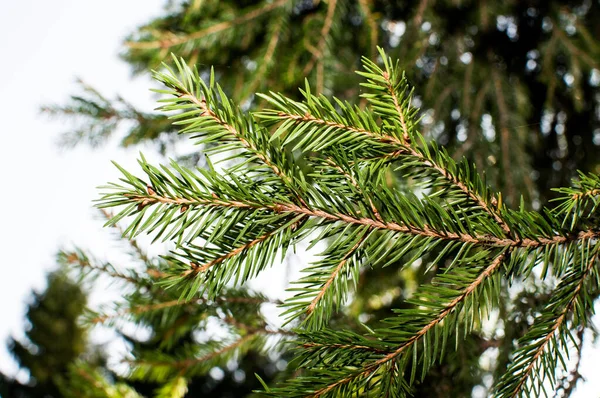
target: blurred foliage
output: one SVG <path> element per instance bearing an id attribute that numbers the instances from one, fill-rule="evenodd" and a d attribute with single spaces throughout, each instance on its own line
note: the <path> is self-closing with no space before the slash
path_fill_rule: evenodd
<path id="1" fill-rule="evenodd" d="M 59 387 L 67 377 L 69 365 L 84 357 L 91 363 L 102 363 L 102 358 L 88 346 L 88 332 L 86 327 L 79 324 L 78 319 L 85 310 L 87 303 L 87 296 L 77 283 L 71 280 L 63 268 L 48 274 L 47 287 L 42 293 L 33 292 L 33 297 L 26 315 L 29 324 L 25 332 L 26 340 L 10 338 L 8 346 L 21 369 L 29 373 L 29 382 L 25 384 L 0 374 L 0 395 L 13 398 L 60 397 Z"/>
<path id="2" fill-rule="evenodd" d="M 381 45 L 393 59 L 399 59 L 412 85 L 423 88 L 414 104 L 422 109 L 421 129 L 429 137 L 446 146 L 456 159 L 464 156 L 486 172 L 490 183 L 504 192 L 505 202 L 515 204 L 523 194 L 527 205 L 538 207 L 554 196 L 549 188 L 568 185 L 576 170 L 597 171 L 600 154 L 600 121 L 598 112 L 600 76 L 600 27 L 595 23 L 600 17 L 600 6 L 591 0 L 569 1 L 512 0 L 503 2 L 456 0 L 385 1 L 365 0 L 322 0 L 204 1 L 168 1 L 164 14 L 142 26 L 126 40 L 122 58 L 139 74 L 159 68 L 162 62 L 171 63 L 170 54 L 175 53 L 206 73 L 212 66 L 225 91 L 244 107 L 262 106 L 253 93 L 270 90 L 297 97 L 305 77 L 321 92 L 349 100 L 357 98 L 357 77 L 353 72 L 359 68 L 360 56 L 375 57 L 375 45 Z M 152 139 L 163 153 L 174 131 L 161 116 L 135 111 L 121 99 L 107 101 L 96 93 L 85 99 L 75 95 L 69 105 L 49 107 L 52 112 L 85 115 L 80 127 L 65 136 L 65 142 L 101 142 L 120 122 L 129 121 L 122 143 L 129 145 Z"/>
<path id="3" fill-rule="evenodd" d="M 407 1 L 349 0 L 180 1 L 167 1 L 164 13 L 140 27 L 126 39 L 122 56 L 136 74 L 144 74 L 165 64 L 172 66 L 171 52 L 198 68 L 205 78 L 212 67 L 223 90 L 245 109 L 261 109 L 266 105 L 254 92 L 275 91 L 298 99 L 306 77 L 317 92 L 353 102 L 359 97 L 358 76 L 353 72 L 360 68 L 360 56 L 377 59 L 376 45 L 381 45 L 393 59 L 398 59 L 411 84 L 419 88 L 412 104 L 420 108 L 420 130 L 427 139 L 441 143 L 456 160 L 465 157 L 486 173 L 487 182 L 503 193 L 504 202 L 516 206 L 523 194 L 525 208 L 539 208 L 557 195 L 551 188 L 569 185 L 577 170 L 600 173 L 600 24 L 600 5 L 592 0 L 568 1 L 511 0 L 502 2 L 465 0 L 429 0 Z M 199 149 L 181 151 L 177 128 L 163 114 L 138 110 L 123 98 L 107 99 L 100 91 L 81 83 L 81 93 L 73 96 L 67 104 L 46 106 L 43 111 L 75 121 L 74 130 L 63 135 L 62 146 L 100 145 L 116 135 L 124 147 L 150 142 L 166 156 L 183 158 L 187 163 L 205 165 Z M 548 294 L 547 286 L 525 286 L 517 296 L 509 295 L 506 285 L 496 333 L 476 335 L 431 371 L 429 378 L 417 386 L 416 396 L 467 396 L 488 375 L 495 375 L 509 363 L 509 354 L 531 324 L 531 319 Z M 396 308 L 401 308 L 419 284 L 430 281 L 435 270 L 426 269 L 438 252 L 425 253 L 419 263 L 400 272 L 396 267 L 362 270 L 356 295 L 346 308 L 330 321 L 357 331 L 375 327 Z M 144 350 L 177 357 L 162 341 L 169 325 L 177 324 L 178 316 L 149 322 L 141 316 L 131 320 L 153 331 L 147 341 L 130 340 L 136 359 Z M 226 374 L 219 382 L 204 369 L 185 381 L 191 394 L 195 387 L 226 396 L 228 388 L 241 395 L 226 366 L 218 365 Z M 158 288 L 147 287 L 139 297 L 128 295 L 130 309 L 178 296 L 156 296 Z M 250 351 L 236 366 L 241 369 L 274 367 L 262 352 Z M 186 316 L 178 338 L 192 343 L 191 330 L 205 330 L 197 312 Z M 491 349 L 499 351 L 496 366 L 484 369 L 479 363 L 482 354 Z M 245 371 L 246 392 L 256 387 L 252 371 Z M 139 383 L 136 388 L 147 393 L 156 385 Z M 234 337 L 247 333 L 248 325 L 231 331 Z M 163 374 L 177 388 L 182 381 L 173 375 Z M 108 374 L 105 380 L 110 387 L 116 376 Z"/>

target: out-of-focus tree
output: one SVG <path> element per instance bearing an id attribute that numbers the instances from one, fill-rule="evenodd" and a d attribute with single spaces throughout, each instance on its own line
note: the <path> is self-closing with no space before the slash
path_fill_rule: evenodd
<path id="1" fill-rule="evenodd" d="M 123 56 L 136 73 L 146 73 L 151 69 L 160 69 L 162 62 L 174 67 L 170 52 L 183 57 L 184 62 L 198 67 L 200 76 L 208 78 L 211 67 L 224 92 L 244 109 L 259 110 L 267 106 L 254 92 L 281 92 L 296 100 L 304 97 L 297 89 L 307 77 L 313 91 L 347 100 L 364 110 L 368 101 L 358 96 L 368 90 L 359 87 L 360 56 L 381 61 L 375 49 L 379 43 L 418 89 L 410 104 L 420 108 L 417 129 L 429 144 L 441 144 L 456 161 L 464 157 L 486 175 L 486 180 L 499 194 L 492 207 L 518 206 L 522 194 L 523 209 L 538 209 L 558 194 L 549 188 L 568 185 L 576 170 L 597 172 L 600 155 L 600 124 L 598 112 L 600 77 L 600 48 L 598 44 L 600 7 L 593 1 L 506 1 L 426 0 L 414 1 L 337 0 L 191 1 L 168 1 L 165 14 L 143 25 L 126 40 Z M 517 340 L 525 334 L 544 306 L 553 286 L 531 281 L 513 285 L 519 292 L 509 292 L 508 283 L 501 286 L 498 332 L 490 335 L 477 330 L 432 369 L 427 378 L 415 387 L 418 396 L 466 396 L 488 376 L 499 378 L 508 364 Z M 110 100 L 86 85 L 83 92 L 66 105 L 46 107 L 51 114 L 78 116 L 82 124 L 64 136 L 64 144 L 102 143 L 111 135 L 122 134 L 122 145 L 128 146 L 150 141 L 162 152 L 191 164 L 210 167 L 202 152 L 223 144 L 211 139 L 197 150 L 178 153 L 180 126 L 171 124 L 162 113 L 141 112 L 121 98 Z M 355 296 L 344 310 L 332 315 L 331 326 L 341 325 L 356 332 L 377 326 L 393 309 L 414 307 L 405 301 L 413 296 L 417 286 L 431 281 L 437 268 L 431 265 L 448 253 L 434 249 L 420 254 L 411 267 L 398 270 L 408 259 L 399 256 L 397 266 L 384 268 L 361 267 Z M 386 183 L 410 192 L 415 181 L 401 178 L 397 170 L 386 174 Z M 483 367 L 479 361 L 483 353 L 498 350 L 496 367 Z M 312 171 L 296 151 L 285 152 L 307 173 Z M 161 374 L 162 380 L 171 380 L 175 389 L 179 384 L 172 374 Z M 128 233 L 140 228 L 139 219 L 130 226 Z M 339 111 L 346 106 L 338 102 L 332 106 Z M 140 215 L 148 203 L 138 203 Z M 575 341 L 584 335 L 574 334 Z"/>
<path id="2" fill-rule="evenodd" d="M 397 59 L 413 85 L 423 88 L 413 101 L 421 108 L 421 128 L 425 135 L 446 146 L 457 160 L 464 156 L 486 171 L 488 181 L 503 192 L 505 202 L 516 204 L 522 194 L 528 206 L 538 206 L 554 196 L 549 188 L 567 185 L 577 170 L 595 171 L 600 157 L 600 120 L 597 112 L 600 81 L 600 27 L 595 23 L 600 17 L 600 7 L 596 1 L 515 1 L 430 0 L 396 1 L 357 0 L 304 0 L 212 1 L 168 1 L 164 14 L 141 27 L 126 40 L 123 56 L 136 73 L 147 73 L 164 62 L 171 64 L 170 53 L 176 54 L 205 73 L 213 67 L 225 91 L 243 106 L 262 106 L 253 93 L 270 90 L 297 97 L 297 89 L 307 77 L 318 92 L 353 101 L 357 96 L 358 83 L 354 71 L 360 68 L 360 56 L 376 57 L 375 46 L 381 45 L 393 59 Z M 48 108 L 52 113 L 85 116 L 80 128 L 65 136 L 65 142 L 72 144 L 83 141 L 99 144 L 123 121 L 129 126 L 121 142 L 127 146 L 150 140 L 173 157 L 174 129 L 161 115 L 138 111 L 121 98 L 111 102 L 88 86 L 84 95 L 74 96 L 69 106 Z M 193 153 L 191 161 L 198 161 L 200 157 Z"/>
<path id="3" fill-rule="evenodd" d="M 24 398 L 60 397 L 59 386 L 66 381 L 69 366 L 79 359 L 83 359 L 89 351 L 87 327 L 77 322 L 87 306 L 87 296 L 79 285 L 69 278 L 65 270 L 60 269 L 49 274 L 47 280 L 47 287 L 42 293 L 34 292 L 26 315 L 28 322 L 25 340 L 10 338 L 8 345 L 20 368 L 29 374 L 29 382 L 22 383 L 5 375 L 0 375 L 0 394 L 7 397 Z M 91 353 L 87 358 L 92 364 L 101 358 Z"/>

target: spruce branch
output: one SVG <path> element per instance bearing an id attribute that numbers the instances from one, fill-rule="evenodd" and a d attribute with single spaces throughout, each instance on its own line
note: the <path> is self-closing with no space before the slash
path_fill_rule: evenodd
<path id="1" fill-rule="evenodd" d="M 210 154 L 227 154 L 218 171 L 209 160 L 206 169 L 189 170 L 178 165 L 155 167 L 141 157 L 139 163 L 145 175 L 142 180 L 121 168 L 121 184 L 108 184 L 98 206 L 122 208 L 107 225 L 132 218 L 123 234 L 132 238 L 141 233 L 176 242 L 178 248 L 168 257 L 163 286 L 174 287 L 192 304 L 205 297 L 215 303 L 228 286 L 241 284 L 257 275 L 299 241 L 326 242 L 326 248 L 317 261 L 303 269 L 303 275 L 290 289 L 295 295 L 281 303 L 288 321 L 299 319 L 297 364 L 307 371 L 268 394 L 289 397 L 338 397 L 371 391 L 380 396 L 404 396 L 438 362 L 442 362 L 452 336 L 458 342 L 480 329 L 489 311 L 502 299 L 503 279 L 529 278 L 534 268 L 540 267 L 543 281 L 550 273 L 561 281 L 549 303 L 525 338 L 513 364 L 498 386 L 500 397 L 540 390 L 544 374 L 557 367 L 549 354 L 563 350 L 570 335 L 569 318 L 573 313 L 573 325 L 585 323 L 589 312 L 597 248 L 590 248 L 600 237 L 596 219 L 600 178 L 582 175 L 572 188 L 563 188 L 560 206 L 540 212 L 509 208 L 468 162 L 455 162 L 445 149 L 425 139 L 417 130 L 417 109 L 411 105 L 411 91 L 401 70 L 380 50 L 383 66 L 364 59 L 366 109 L 312 94 L 307 83 L 300 102 L 272 92 L 262 96 L 273 107 L 250 115 L 243 113 L 214 82 L 214 74 L 207 84 L 181 60 L 175 60 L 178 72 L 154 74 L 166 87 L 162 110 L 175 112 L 172 118 Z M 422 284 L 395 314 L 366 335 L 329 329 L 330 319 L 347 301 L 350 284 L 367 267 L 396 266 L 399 270 L 418 259 L 426 260 L 423 269 L 436 274 L 430 282 Z M 137 365 L 141 376 L 187 375 L 202 373 L 248 346 L 263 347 L 265 335 L 292 335 L 226 315 L 219 318 L 241 337 L 230 343 L 209 343 L 195 354 L 143 358 Z M 132 307 L 124 314 L 141 315 L 180 306 L 171 300 Z M 403 186 L 382 183 L 390 172 L 420 190 L 418 195 Z M 504 97 L 497 99 L 503 133 L 507 133 Z M 497 79 L 486 85 L 486 92 L 499 83 Z M 328 10 L 335 10 L 336 2 L 328 2 Z M 501 137 L 505 147 L 508 137 Z"/>
<path id="2" fill-rule="evenodd" d="M 141 305 L 122 309 L 111 314 L 103 314 L 92 317 L 89 322 L 93 324 L 100 324 L 116 318 L 121 318 L 128 315 L 138 315 L 151 312 L 163 310 L 170 308 L 177 307 L 194 306 L 200 304 L 207 304 L 214 303 L 221 304 L 226 303 L 258 305 L 268 303 L 280 304 L 279 302 L 269 300 L 263 297 L 225 297 L 219 297 L 214 300 L 209 300 L 205 298 L 202 298 L 186 301 L 178 299 Z"/>
<path id="3" fill-rule="evenodd" d="M 106 275 L 114 279 L 121 280 L 133 285 L 138 285 L 149 281 L 142 280 L 144 279 L 132 270 L 129 275 L 117 271 L 111 263 L 107 262 L 102 263 L 86 254 L 83 250 L 77 248 L 72 251 L 59 251 L 58 255 L 58 261 L 61 263 L 77 267 L 83 272 L 95 272 Z"/>
<path id="4" fill-rule="evenodd" d="M 317 63 L 317 91 L 322 93 L 324 87 L 323 80 L 324 76 L 323 75 L 322 62 L 325 49 L 333 22 L 338 0 L 329 0 L 328 3 L 327 12 L 325 16 L 324 23 L 320 32 L 319 40 L 316 47 L 310 45 L 306 47 L 312 55 L 309 61 L 306 65 L 302 73 L 305 77 L 309 74 Z"/>
<path id="5" fill-rule="evenodd" d="M 152 49 L 167 49 L 172 47 L 181 45 L 213 35 L 235 27 L 261 17 L 270 12 L 288 4 L 290 0 L 276 0 L 276 1 L 251 8 L 247 11 L 234 19 L 217 23 L 195 32 L 185 35 L 180 35 L 164 39 L 151 41 L 131 41 L 124 43 L 129 47 L 133 49 L 141 49 L 145 50 Z"/>
<path id="6" fill-rule="evenodd" d="M 568 224 L 571 229 L 576 228 L 580 223 L 594 225 L 593 218 L 600 205 L 600 177 L 596 175 L 580 173 L 578 180 L 573 180 L 573 187 L 554 189 L 563 195 L 554 200 L 560 202 L 554 211 L 557 215 L 563 217 L 562 227 Z"/>
<path id="7" fill-rule="evenodd" d="M 378 30 L 378 24 L 376 19 L 373 14 L 372 9 L 373 0 L 360 0 L 358 1 L 362 14 L 363 14 L 369 28 L 370 59 L 374 59 L 376 57 L 376 53 L 379 33 Z"/>
<path id="8" fill-rule="evenodd" d="M 568 274 L 561 281 L 557 287 L 550 301 L 527 334 L 519 340 L 521 347 L 517 352 L 515 357 L 496 388 L 496 397 L 514 397 L 523 395 L 538 394 L 544 389 L 543 382 L 547 376 L 554 385 L 554 379 L 552 375 L 559 362 L 564 364 L 560 350 L 567 350 L 568 339 L 572 339 L 568 324 L 568 316 L 572 314 L 576 323 L 585 325 L 592 311 L 592 302 L 584 289 L 586 283 L 598 284 L 596 269 L 599 249 L 597 244 L 592 248 L 589 240 L 582 250 L 581 259 L 582 264 L 575 263 Z M 537 384 L 531 384 L 534 378 L 540 379 Z"/>
<path id="9" fill-rule="evenodd" d="M 244 116 L 225 95 L 219 86 L 214 83 L 214 77 L 212 73 L 208 87 L 202 80 L 196 69 L 192 70 L 184 62 L 173 57 L 179 73 L 178 78 L 172 70 L 169 74 L 161 73 L 156 73 L 154 77 L 173 90 L 165 92 L 173 97 L 162 100 L 166 103 L 161 109 L 168 111 L 174 111 L 184 110 L 184 113 L 172 117 L 178 119 L 177 124 L 183 124 L 188 125 L 181 132 L 204 138 L 197 144 L 209 144 L 218 141 L 222 143 L 229 137 L 233 145 L 239 145 L 251 154 L 251 161 L 254 157 L 271 169 L 294 194 L 302 204 L 304 200 L 298 188 L 293 185 L 295 180 L 290 169 L 286 170 L 287 161 L 285 155 L 277 151 L 269 139 L 268 133 L 251 118 Z M 222 145 L 214 147 L 216 152 L 224 149 Z M 226 145 L 225 149 L 233 149 Z"/>
<path id="10" fill-rule="evenodd" d="M 231 353 L 237 351 L 239 348 L 256 339 L 259 333 L 255 332 L 244 335 L 231 343 L 226 345 L 222 345 L 217 349 L 204 354 L 198 357 L 193 358 L 170 360 L 146 360 L 142 359 L 136 360 L 125 360 L 125 362 L 137 368 L 134 372 L 139 373 L 144 368 L 155 373 L 160 368 L 174 369 L 185 372 L 192 367 L 198 365 L 205 365 L 227 354 L 231 355 Z"/>
<path id="11" fill-rule="evenodd" d="M 286 300 L 283 306 L 287 310 L 281 315 L 289 317 L 287 322 L 303 316 L 302 323 L 308 330 L 318 330 L 325 326 L 332 313 L 341 307 L 347 295 L 349 281 L 353 278 L 356 283 L 362 256 L 361 248 L 374 230 L 367 227 L 357 227 L 359 228 L 346 229 L 327 250 L 323 255 L 323 259 L 316 262 L 313 266 L 306 268 L 303 272 L 309 274 L 292 283 L 294 287 L 287 290 L 296 293 L 293 297 Z"/>
<path id="12" fill-rule="evenodd" d="M 230 209 L 260 211 L 267 211 L 274 214 L 286 214 L 316 218 L 324 221 L 366 226 L 377 229 L 443 240 L 450 240 L 489 247 L 515 247 L 534 248 L 549 245 L 553 245 L 595 238 L 600 236 L 600 232 L 593 229 L 575 231 L 566 235 L 539 236 L 535 238 L 522 238 L 500 237 L 488 234 L 472 234 L 464 232 L 452 232 L 445 230 L 439 230 L 427 224 L 418 225 L 388 221 L 381 221 L 374 218 L 349 214 L 329 212 L 312 206 L 308 207 L 291 203 L 272 202 L 272 198 L 261 203 L 256 200 L 259 192 L 254 192 L 253 200 L 246 199 L 242 200 L 223 198 L 213 192 L 196 193 L 194 198 L 160 195 L 156 193 L 152 194 L 137 190 L 132 191 L 120 186 L 107 186 L 106 188 L 117 191 L 106 194 L 99 205 L 105 207 L 117 205 L 133 204 L 117 215 L 117 219 L 136 214 L 143 215 L 141 211 L 154 204 L 171 205 L 188 210 L 198 208 L 205 209 Z M 163 183 L 170 184 L 172 189 L 179 189 L 175 181 L 170 181 L 163 175 Z M 167 222 L 175 222 L 171 218 Z"/>
<path id="13" fill-rule="evenodd" d="M 146 264 L 148 264 L 150 260 L 145 250 L 141 248 L 136 239 L 128 239 L 127 242 L 139 260 Z M 113 214 L 105 209 L 99 209 L 101 213 L 107 222 L 111 220 L 114 216 Z M 113 228 L 117 229 L 121 236 L 124 236 L 124 231 L 119 224 L 113 224 Z"/>
<path id="14" fill-rule="evenodd" d="M 563 377 L 557 384 L 559 385 L 555 392 L 554 398 L 570 398 L 580 380 L 586 381 L 580 372 L 582 356 L 582 352 L 584 341 L 584 334 L 587 328 L 580 326 L 576 332 L 577 359 L 575 364 L 568 374 Z"/>
<path id="15" fill-rule="evenodd" d="M 257 88 L 262 84 L 265 77 L 274 64 L 274 57 L 279 43 L 280 43 L 282 36 L 282 30 L 286 21 L 285 17 L 281 16 L 273 26 L 261 62 L 256 72 L 249 83 L 245 85 L 244 92 L 246 93 L 241 97 L 242 102 L 250 96 L 255 94 Z"/>
<path id="16" fill-rule="evenodd" d="M 305 397 L 316 398 L 327 396 L 330 392 L 332 393 L 344 385 L 349 384 L 361 379 L 367 379 L 373 374 L 381 370 L 382 366 L 394 366 L 399 357 L 412 348 L 416 354 L 417 350 L 413 346 L 417 343 L 433 330 L 447 317 L 454 312 L 459 310 L 459 306 L 464 303 L 466 299 L 472 295 L 499 270 L 508 252 L 503 250 L 487 267 L 452 300 L 444 306 L 436 316 L 413 333 L 405 335 L 410 337 L 401 337 L 406 340 L 391 352 L 381 358 L 363 366 L 356 372 L 325 386 Z M 435 359 L 430 358 L 423 360 L 432 363 Z M 432 305 L 423 300 L 420 305 Z M 414 316 L 414 311 L 410 310 L 406 312 Z M 392 322 L 399 322 L 395 318 Z M 413 362 L 413 367 L 418 365 Z M 436 333 L 436 341 L 439 339 Z"/>

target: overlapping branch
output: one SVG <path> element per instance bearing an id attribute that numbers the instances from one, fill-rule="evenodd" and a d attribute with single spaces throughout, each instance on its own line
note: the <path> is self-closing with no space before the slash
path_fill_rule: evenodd
<path id="1" fill-rule="evenodd" d="M 242 166 L 193 171 L 177 166 L 158 169 L 141 160 L 148 183 L 122 169 L 124 185 L 111 184 L 100 205 L 124 207 L 111 223 L 126 217 L 136 217 L 125 233 L 147 232 L 175 241 L 181 250 L 168 273 L 188 290 L 188 299 L 199 291 L 213 299 L 230 280 L 243 283 L 272 263 L 275 254 L 316 233 L 328 244 L 320 260 L 304 270 L 308 275 L 297 281 L 296 295 L 283 302 L 289 320 L 299 319 L 305 331 L 298 346 L 305 350 L 301 360 L 309 375 L 276 391 L 288 397 L 321 397 L 372 389 L 384 395 L 395 389 L 408 390 L 419 366 L 423 375 L 442 356 L 446 339 L 455 329 L 465 335 L 480 323 L 487 307 L 493 307 L 501 281 L 501 269 L 512 279 L 515 275 L 528 276 L 536 265 L 555 266 L 555 276 L 561 278 L 560 293 L 552 303 L 561 305 L 550 322 L 543 322 L 528 362 L 517 360 L 513 366 L 520 379 L 510 379 L 505 390 L 515 394 L 523 389 L 549 344 L 568 333 L 566 320 L 594 267 L 595 255 L 584 271 L 574 269 L 579 250 L 600 238 L 600 230 L 591 220 L 599 203 L 600 179 L 584 175 L 578 187 L 563 190 L 563 202 L 558 208 L 541 213 L 507 209 L 468 163 L 456 163 L 442 148 L 427 142 L 416 130 L 417 110 L 411 106 L 411 93 L 403 75 L 382 51 L 384 69 L 365 59 L 365 98 L 371 107 L 366 110 L 311 94 L 308 84 L 303 91 L 304 101 L 294 101 L 274 92 L 264 97 L 276 108 L 245 116 L 212 81 L 208 87 L 196 73 L 177 60 L 179 75 L 158 73 L 156 77 L 170 88 L 163 110 L 180 111 L 174 117 L 187 127 L 182 130 L 215 147 L 214 151 L 241 150 Z M 421 257 L 431 251 L 438 273 L 431 284 L 421 286 L 403 309 L 386 321 L 390 327 L 376 331 L 376 339 L 326 330 L 330 315 L 339 309 L 346 298 L 349 283 L 367 261 L 372 267 Z M 235 350 L 256 337 L 257 330 L 251 329 L 244 338 L 191 359 L 148 362 L 145 366 L 169 366 L 185 370 Z M 388 166 L 426 189 L 420 197 L 368 180 L 373 176 L 381 180 Z M 335 367 L 315 385 L 310 373 L 324 365 Z M 132 310 L 136 314 L 177 305 L 169 301 Z M 332 22 L 336 1 L 330 1 L 324 29 Z"/>
<path id="2" fill-rule="evenodd" d="M 381 358 L 365 366 L 359 371 L 320 389 L 305 398 L 317 398 L 321 397 L 345 384 L 349 383 L 357 379 L 362 379 L 367 377 L 378 370 L 387 363 L 392 361 L 412 348 L 422 338 L 445 319 L 451 313 L 458 310 L 458 307 L 484 283 L 488 281 L 491 276 L 498 271 L 508 252 L 504 251 L 490 263 L 488 267 L 483 270 L 476 279 L 463 289 L 459 295 L 458 295 L 440 311 L 438 315 L 420 329 L 393 351 Z"/>
<path id="3" fill-rule="evenodd" d="M 225 21 L 214 24 L 208 27 L 192 33 L 184 35 L 177 35 L 173 37 L 159 40 L 149 41 L 130 41 L 125 44 L 133 49 L 163 49 L 172 47 L 203 38 L 207 36 L 216 34 L 253 20 L 287 4 L 290 0 L 277 0 L 275 1 L 252 9 L 229 21 Z"/>

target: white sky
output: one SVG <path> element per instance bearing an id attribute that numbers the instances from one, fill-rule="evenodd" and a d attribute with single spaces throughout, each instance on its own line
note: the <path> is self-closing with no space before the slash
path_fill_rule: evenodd
<path id="1" fill-rule="evenodd" d="M 117 150 L 114 145 L 98 150 L 91 150 L 83 146 L 75 150 L 59 151 L 55 143 L 61 132 L 68 130 L 67 124 L 39 114 L 39 105 L 65 102 L 69 95 L 78 92 L 73 80 L 78 76 L 109 98 L 119 93 L 134 104 L 152 108 L 149 79 L 132 79 L 128 66 L 117 58 L 123 37 L 152 16 L 160 13 L 164 0 L 115 0 L 93 1 L 62 0 L 46 1 L 42 0 L 22 1 L 0 0 L 0 129 L 0 207 L 3 211 L 0 232 L 0 250 L 2 257 L 0 268 L 0 370 L 14 374 L 16 368 L 5 347 L 5 341 L 10 334 L 22 337 L 26 304 L 32 288 L 43 289 L 46 272 L 55 267 L 54 255 L 59 247 L 73 244 L 92 249 L 98 255 L 107 255 L 115 248 L 92 210 L 92 201 L 98 197 L 97 186 L 119 177 L 109 160 L 115 160 L 130 169 L 134 168 L 138 148 L 132 151 Z M 588 382 L 580 384 L 574 396 L 580 398 L 597 397 L 600 390 L 600 378 L 596 378 L 599 350 L 588 350 L 584 356 L 582 371 Z"/>
<path id="2" fill-rule="evenodd" d="M 0 207 L 3 211 L 0 232 L 1 271 L 0 288 L 0 370 L 14 372 L 14 363 L 5 349 L 5 342 L 10 333 L 22 335 L 26 305 L 32 288 L 43 288 L 47 271 L 55 267 L 54 255 L 59 247 L 73 244 L 94 249 L 100 257 L 111 250 L 112 243 L 92 207 L 92 201 L 99 196 L 95 187 L 116 179 L 117 175 L 110 159 L 131 167 L 135 164 L 138 149 L 130 151 L 116 150 L 114 145 L 100 150 L 92 150 L 83 146 L 75 150 L 60 151 L 56 145 L 60 133 L 69 130 L 64 120 L 52 120 L 38 112 L 42 104 L 65 103 L 69 95 L 78 92 L 74 80 L 78 76 L 111 99 L 117 92 L 134 103 L 153 108 L 149 79 L 132 79 L 128 66 L 117 57 L 123 37 L 152 16 L 160 13 L 164 0 L 116 0 L 94 1 L 58 0 L 11 1 L 0 0 L 0 121 Z"/>

